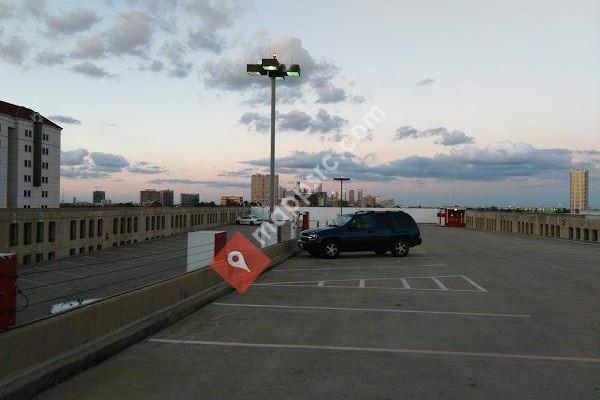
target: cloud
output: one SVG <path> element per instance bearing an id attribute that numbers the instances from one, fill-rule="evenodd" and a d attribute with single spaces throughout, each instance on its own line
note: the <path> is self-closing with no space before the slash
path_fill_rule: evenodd
<path id="1" fill-rule="evenodd" d="M 15 8 L 13 4 L 11 4 L 11 0 L 0 0 L 0 20 L 5 19 L 11 18 L 14 14 L 15 10 Z"/>
<path id="2" fill-rule="evenodd" d="M 140 71 L 144 71 L 159 72 L 163 70 L 164 68 L 164 64 L 162 61 L 158 60 L 153 60 L 150 64 L 146 65 L 141 65 L 139 68 Z"/>
<path id="3" fill-rule="evenodd" d="M 251 129 L 257 132 L 267 132 L 270 128 L 270 118 L 264 115 L 254 112 L 246 112 L 240 117 L 239 122 L 247 126 Z"/>
<path id="4" fill-rule="evenodd" d="M 177 185 L 201 185 L 216 188 L 226 188 L 230 187 L 243 188 L 248 188 L 251 184 L 248 182 L 220 181 L 202 180 L 198 180 L 179 178 L 160 178 L 147 181 L 148 184 L 162 185 L 166 184 Z"/>
<path id="5" fill-rule="evenodd" d="M 435 81 L 436 80 L 431 78 L 427 78 L 422 80 L 417 81 L 416 85 L 421 87 L 426 86 L 428 86 L 434 83 Z"/>
<path id="6" fill-rule="evenodd" d="M 188 76 L 192 69 L 193 65 L 191 62 L 186 62 L 184 59 L 187 52 L 187 47 L 183 43 L 175 41 L 165 43 L 162 47 L 161 52 L 169 61 L 170 67 L 168 71 L 169 76 L 179 78 L 183 78 Z"/>
<path id="7" fill-rule="evenodd" d="M 134 162 L 130 163 L 124 156 L 117 154 L 98 152 L 90 152 L 82 148 L 73 150 L 61 152 L 61 176 L 66 178 L 79 179 L 102 178 L 109 177 L 116 173 L 123 172 L 128 172 L 132 174 L 151 175 L 164 173 L 168 172 L 165 168 L 145 161 Z"/>
<path id="8" fill-rule="evenodd" d="M 19 66 L 23 65 L 25 58 L 28 52 L 31 47 L 30 43 L 29 43 L 17 36 L 12 35 L 7 41 L 7 44 L 0 43 L 0 59 L 7 63 Z"/>
<path id="9" fill-rule="evenodd" d="M 277 121 L 278 128 L 282 130 L 323 134 L 335 133 L 339 132 L 349 121 L 336 115 L 332 115 L 323 109 L 319 109 L 316 115 L 312 117 L 306 113 L 297 109 L 287 112 L 277 113 Z M 267 132 L 270 128 L 270 118 L 265 115 L 254 112 L 247 112 L 242 115 L 240 119 L 240 123 L 249 126 L 251 130 L 258 132 Z"/>
<path id="10" fill-rule="evenodd" d="M 558 178 L 567 176 L 570 169 L 575 165 L 572 159 L 572 151 L 565 149 L 540 149 L 526 143 L 498 142 L 482 148 L 473 145 L 459 148 L 452 148 L 449 153 L 430 156 L 412 156 L 374 165 L 350 153 L 340 153 L 332 151 L 325 151 L 314 153 L 297 151 L 275 160 L 279 173 L 296 175 L 313 173 L 314 168 L 322 164 L 326 156 L 328 165 L 339 164 L 338 168 L 332 173 L 346 175 L 357 181 L 388 181 L 400 178 L 428 178 L 442 180 L 471 181 L 503 181 L 521 177 L 542 178 Z M 241 163 L 255 167 L 268 167 L 269 159 L 261 159 L 244 161 Z"/>
<path id="11" fill-rule="evenodd" d="M 105 178 L 110 176 L 110 174 L 106 172 L 90 168 L 85 165 L 83 166 L 71 166 L 73 167 L 65 166 L 61 166 L 60 171 L 61 178 L 74 179 L 94 179 Z"/>
<path id="12" fill-rule="evenodd" d="M 222 1 L 200 0 L 189 0 L 186 4 L 186 9 L 194 19 L 195 28 L 188 33 L 188 43 L 191 49 L 206 51 L 218 54 L 222 52 L 227 43 L 226 39 L 222 37 L 220 32 L 224 29 L 229 28 L 233 25 L 235 19 L 244 14 L 250 7 L 250 1 Z"/>
<path id="13" fill-rule="evenodd" d="M 128 171 L 132 173 L 141 174 L 159 174 L 167 172 L 162 166 L 155 165 L 147 162 L 141 161 L 142 162 L 137 162 L 132 165 L 128 166 Z"/>
<path id="14" fill-rule="evenodd" d="M 224 171 L 218 174 L 218 176 L 227 177 L 247 177 L 245 178 L 251 177 L 251 176 L 254 172 L 254 168 L 243 168 L 243 169 L 232 171 Z"/>
<path id="15" fill-rule="evenodd" d="M 114 78 L 118 76 L 107 71 L 103 68 L 97 66 L 89 61 L 85 61 L 72 67 L 71 70 L 77 73 L 88 76 L 94 78 Z"/>
<path id="16" fill-rule="evenodd" d="M 113 54 L 118 55 L 124 55 L 126 54 L 140 56 L 145 56 L 149 49 L 154 31 L 154 27 L 152 23 L 152 17 L 148 14 L 137 11 L 130 11 L 126 12 L 118 12 L 114 17 L 114 23 L 112 28 L 107 33 L 108 50 Z"/>
<path id="17" fill-rule="evenodd" d="M 75 49 L 71 52 L 71 56 L 75 58 L 88 59 L 100 59 L 106 57 L 107 53 L 104 39 L 102 35 L 97 34 L 92 36 L 84 37 L 80 37 L 75 44 Z"/>
<path id="18" fill-rule="evenodd" d="M 196 17 L 199 24 L 209 30 L 217 30 L 231 27 L 235 19 L 241 16 L 250 8 L 252 3 L 248 0 L 226 1 L 200 0 L 188 0 L 185 4 L 186 9 L 191 15 Z"/>
<path id="19" fill-rule="evenodd" d="M 67 166 L 80 165 L 84 163 L 85 159 L 89 154 L 88 150 L 80 148 L 80 149 L 71 150 L 67 151 L 61 151 L 61 165 Z"/>
<path id="20" fill-rule="evenodd" d="M 321 133 L 338 132 L 349 122 L 343 118 L 336 115 L 330 115 L 327 111 L 320 108 L 313 120 L 312 124 L 309 128 L 310 132 L 317 133 Z"/>
<path id="21" fill-rule="evenodd" d="M 96 167 L 100 170 L 108 172 L 118 172 L 130 165 L 126 158 L 121 155 L 99 152 L 90 152 L 90 158 L 93 162 Z"/>
<path id="22" fill-rule="evenodd" d="M 24 12 L 38 19 L 44 17 L 46 14 L 46 0 L 21 0 L 21 7 Z"/>
<path id="23" fill-rule="evenodd" d="M 67 57 L 65 54 L 61 53 L 54 52 L 50 50 L 46 49 L 38 53 L 35 60 L 39 64 L 47 66 L 51 66 L 63 64 L 67 61 Z"/>
<path id="24" fill-rule="evenodd" d="M 222 37 L 218 36 L 214 31 L 209 31 L 203 28 L 189 33 L 188 38 L 188 42 L 190 47 L 195 50 L 201 50 L 208 51 L 214 53 L 221 53 L 226 44 L 226 40 Z"/>
<path id="25" fill-rule="evenodd" d="M 53 115 L 48 117 L 50 120 L 64 124 L 81 125 L 81 121 L 73 117 L 61 115 Z"/>
<path id="26" fill-rule="evenodd" d="M 90 29 L 93 25 L 102 19 L 93 11 L 81 8 L 79 8 L 71 12 L 67 12 L 57 16 L 53 16 L 47 15 L 45 19 L 46 26 L 47 26 L 50 33 L 55 34 L 72 34 L 82 32 Z"/>
<path id="27" fill-rule="evenodd" d="M 326 79 L 320 78 L 314 78 L 312 84 L 318 97 L 317 100 L 318 103 L 336 103 L 345 101 L 348 99 L 348 95 L 345 89 L 336 86 Z"/>
<path id="28" fill-rule="evenodd" d="M 436 128 L 419 131 L 411 126 L 402 126 L 396 130 L 394 140 L 402 140 L 411 138 L 414 139 L 432 137 L 439 137 L 434 143 L 439 144 L 446 146 L 453 146 L 461 144 L 468 144 L 474 142 L 474 138 L 465 134 L 464 132 L 456 130 L 450 131 L 443 127 Z"/>
<path id="29" fill-rule="evenodd" d="M 296 88 L 296 95 L 288 98 L 291 103 L 303 98 L 305 90 L 312 90 L 317 96 L 317 101 L 324 103 L 331 103 L 349 100 L 354 101 L 354 96 L 349 96 L 344 89 L 337 86 L 332 82 L 339 73 L 341 68 L 326 60 L 315 58 L 304 46 L 301 40 L 296 37 L 287 36 L 272 38 L 264 32 L 259 32 L 246 40 L 241 45 L 242 51 L 235 58 L 227 57 L 216 60 L 208 60 L 201 67 L 199 76 L 207 88 L 228 91 L 239 92 L 250 97 L 254 102 L 258 90 L 264 99 L 265 80 L 247 76 L 245 69 L 245 64 L 254 63 L 261 58 L 270 57 L 273 49 L 277 49 L 280 61 L 287 64 L 292 63 L 300 64 L 302 71 L 301 79 L 288 78 L 280 87 Z M 357 101 L 363 98 L 356 96 Z"/>

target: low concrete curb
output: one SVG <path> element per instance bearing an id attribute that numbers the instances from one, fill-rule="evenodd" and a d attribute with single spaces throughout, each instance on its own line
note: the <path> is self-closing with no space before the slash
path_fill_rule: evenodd
<path id="1" fill-rule="evenodd" d="M 0 334 L 0 387 L 0 399 L 13 400 L 29 398 L 99 363 L 131 345 L 138 342 L 199 309 L 204 305 L 223 295 L 230 293 L 233 289 L 208 267 L 111 297 L 66 313 L 28 324 Z M 272 261 L 268 269 L 275 267 L 297 253 L 296 240 L 268 247 L 265 251 Z"/>

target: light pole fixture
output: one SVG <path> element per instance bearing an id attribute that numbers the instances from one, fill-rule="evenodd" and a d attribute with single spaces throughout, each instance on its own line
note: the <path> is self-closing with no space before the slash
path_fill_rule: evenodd
<path id="1" fill-rule="evenodd" d="M 275 201 L 275 190 L 280 189 L 275 187 L 275 119 L 276 81 L 282 81 L 287 77 L 299 77 L 301 72 L 299 64 L 292 64 L 288 66 L 281 64 L 277 58 L 277 54 L 274 50 L 272 58 L 262 59 L 261 64 L 247 64 L 247 73 L 252 76 L 268 76 L 271 80 L 271 148 L 270 171 L 270 212 L 269 217 L 271 220 L 274 209 Z"/>
<path id="2" fill-rule="evenodd" d="M 346 181 L 350 181 L 351 179 L 352 178 L 344 177 L 337 177 L 333 179 L 335 180 L 333 181 L 339 181 L 340 183 L 340 215 L 343 214 L 343 182 Z"/>

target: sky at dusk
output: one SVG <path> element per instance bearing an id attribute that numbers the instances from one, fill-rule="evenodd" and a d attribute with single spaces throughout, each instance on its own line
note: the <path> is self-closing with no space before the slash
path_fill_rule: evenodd
<path id="1" fill-rule="evenodd" d="M 244 65 L 269 57 L 275 48 L 282 63 L 300 63 L 303 76 L 277 84 L 277 171 L 282 185 L 291 186 L 297 177 L 306 178 L 326 158 L 339 167 L 326 173 L 325 190 L 338 188 L 330 179 L 340 175 L 352 177 L 349 188 L 362 189 L 383 199 L 394 198 L 399 204 L 487 206 L 568 206 L 568 171 L 574 168 L 589 168 L 591 176 L 590 205 L 600 209 L 600 2 L 595 0 L 547 1 L 318 1 L 116 0 L 80 1 L 0 0 L 0 99 L 34 109 L 62 126 L 61 189 L 66 199 L 91 200 L 91 191 L 102 188 L 113 201 L 139 201 L 139 189 L 170 188 L 177 192 L 200 193 L 203 200 L 216 200 L 222 194 L 249 194 L 250 174 L 268 171 L 270 116 L 268 79 L 247 76 Z M 377 121 L 365 125 L 364 116 L 378 109 Z"/>

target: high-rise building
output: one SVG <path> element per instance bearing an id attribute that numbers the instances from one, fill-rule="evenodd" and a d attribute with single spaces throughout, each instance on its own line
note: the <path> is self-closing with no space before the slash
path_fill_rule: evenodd
<path id="1" fill-rule="evenodd" d="M 194 207 L 199 205 L 199 198 L 200 198 L 199 194 L 180 193 L 180 205 L 183 207 Z"/>
<path id="2" fill-rule="evenodd" d="M 144 205 L 149 204 L 155 202 L 160 202 L 160 193 L 158 190 L 152 189 L 147 189 L 140 191 L 140 204 Z"/>
<path id="3" fill-rule="evenodd" d="M 100 204 L 104 203 L 106 198 L 105 193 L 105 191 L 97 190 L 95 191 L 93 191 L 93 204 Z"/>
<path id="4" fill-rule="evenodd" d="M 270 174 L 253 174 L 251 177 L 251 202 L 257 202 L 264 206 L 268 206 L 270 202 Z M 276 199 L 276 203 L 279 204 L 281 197 L 278 189 L 275 192 Z M 274 178 L 275 182 L 275 188 L 279 188 L 279 176 L 276 174 Z"/>
<path id="5" fill-rule="evenodd" d="M 222 195 L 220 201 L 220 205 L 223 206 L 233 206 L 242 205 L 243 203 L 243 196 L 239 195 Z"/>
<path id="6" fill-rule="evenodd" d="M 363 207 L 369 207 L 369 208 L 378 206 L 377 205 L 377 202 L 375 197 L 370 195 L 366 195 L 366 196 L 361 197 L 360 206 Z"/>
<path id="7" fill-rule="evenodd" d="M 145 189 L 140 192 L 140 202 L 142 205 L 146 204 L 150 204 L 154 202 L 161 203 L 165 207 L 172 207 L 174 204 L 174 194 L 173 190 L 165 190 Z"/>
<path id="8" fill-rule="evenodd" d="M 160 201 L 164 208 L 165 207 L 173 207 L 174 205 L 174 191 L 172 190 L 166 189 L 168 190 L 161 190 L 160 193 Z"/>
<path id="9" fill-rule="evenodd" d="M 60 159 L 61 127 L 34 111 L 28 108 L 0 101 L 0 208 L 58 208 L 60 200 Z"/>
<path id="10" fill-rule="evenodd" d="M 357 196 L 356 203 L 358 204 L 362 204 L 363 194 L 363 189 L 358 189 L 357 192 Z"/>
<path id="11" fill-rule="evenodd" d="M 323 184 L 321 183 L 319 183 L 316 188 L 316 193 L 322 193 L 323 191 Z"/>
<path id="12" fill-rule="evenodd" d="M 355 193 L 354 189 L 350 189 L 348 192 L 348 205 L 350 206 L 355 204 Z"/>
<path id="13" fill-rule="evenodd" d="M 589 181 L 589 174 L 588 170 L 580 169 L 570 171 L 570 208 L 571 212 L 579 212 L 588 209 Z"/>

